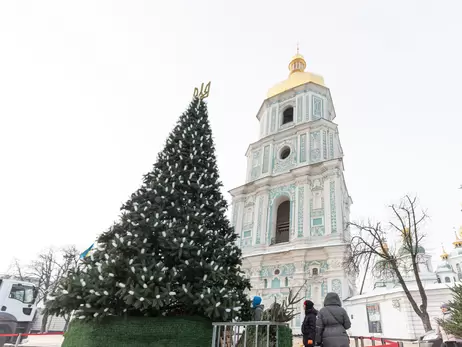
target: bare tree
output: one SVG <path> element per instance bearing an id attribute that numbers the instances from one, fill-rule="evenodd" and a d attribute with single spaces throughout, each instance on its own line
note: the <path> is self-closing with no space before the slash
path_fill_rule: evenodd
<path id="1" fill-rule="evenodd" d="M 425 331 L 432 330 L 430 317 L 427 311 L 428 301 L 419 271 L 419 264 L 424 261 L 422 254 L 422 242 L 425 237 L 421 227 L 428 217 L 425 211 L 418 208 L 417 198 L 406 195 L 401 201 L 399 205 L 390 205 L 394 218 L 385 226 L 380 223 L 348 223 L 357 231 L 352 238 L 349 251 L 346 255 L 344 261 L 344 266 L 349 273 L 359 274 L 361 267 L 365 264 L 372 269 L 372 274 L 376 277 L 393 279 L 400 284 L 414 311 L 422 321 Z M 392 233 L 398 234 L 402 241 L 400 247 L 389 246 L 387 240 Z M 406 279 L 410 274 L 414 276 L 419 294 L 412 294 L 409 288 L 409 283 Z"/>
<path id="2" fill-rule="evenodd" d="M 36 259 L 29 266 L 22 266 L 19 261 L 15 259 L 10 269 L 12 276 L 25 281 L 29 281 L 35 284 L 38 290 L 36 304 L 43 302 L 45 305 L 50 294 L 56 290 L 60 280 L 71 269 L 78 266 L 79 252 L 75 246 L 70 246 L 57 250 L 53 248 L 49 248 L 41 252 Z M 47 324 L 49 315 L 46 306 L 42 315 L 41 333 L 48 330 Z M 67 326 L 71 317 L 64 317 Z"/>

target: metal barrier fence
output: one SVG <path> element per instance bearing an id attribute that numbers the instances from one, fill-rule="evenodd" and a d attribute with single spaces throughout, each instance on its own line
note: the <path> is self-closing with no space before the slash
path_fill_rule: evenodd
<path id="1" fill-rule="evenodd" d="M 405 339 L 383 338 L 367 337 L 361 336 L 350 336 L 350 339 L 354 339 L 355 347 L 365 347 L 365 340 L 370 340 L 372 346 L 379 347 L 383 346 L 390 347 L 403 347 L 403 342 L 414 342 L 417 340 L 409 339 Z M 379 342 L 378 344 L 376 343 Z"/>
<path id="2" fill-rule="evenodd" d="M 279 347 L 279 326 L 288 326 L 288 323 L 284 323 L 264 321 L 253 322 L 227 322 L 213 323 L 213 328 L 212 347 Z"/>

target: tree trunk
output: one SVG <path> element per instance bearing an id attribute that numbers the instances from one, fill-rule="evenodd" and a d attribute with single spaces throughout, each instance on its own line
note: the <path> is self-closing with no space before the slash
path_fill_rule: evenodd
<path id="1" fill-rule="evenodd" d="M 69 326 L 71 315 L 67 315 L 69 316 L 64 317 L 65 321 L 65 326 L 64 324 L 63 332 L 67 332 Z"/>
<path id="2" fill-rule="evenodd" d="M 427 332 L 431 330 L 433 330 L 432 327 L 430 318 L 428 312 L 425 310 L 422 314 L 421 318 L 424 328 L 425 332 Z"/>
<path id="3" fill-rule="evenodd" d="M 46 331 L 47 327 L 48 315 L 49 317 L 48 311 L 46 308 L 43 312 L 42 320 L 41 325 L 41 333 L 47 332 Z"/>

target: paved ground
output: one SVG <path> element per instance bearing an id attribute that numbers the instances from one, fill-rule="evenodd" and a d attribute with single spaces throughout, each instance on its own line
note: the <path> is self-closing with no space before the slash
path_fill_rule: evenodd
<path id="1" fill-rule="evenodd" d="M 26 347 L 61 347 L 62 342 L 64 337 L 60 336 L 30 336 L 27 343 L 19 346 Z M 5 347 L 8 346 L 14 346 L 12 345 L 5 345 Z"/>

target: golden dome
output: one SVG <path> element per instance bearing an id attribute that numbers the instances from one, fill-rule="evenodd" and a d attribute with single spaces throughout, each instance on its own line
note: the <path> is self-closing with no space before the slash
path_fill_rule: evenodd
<path id="1" fill-rule="evenodd" d="M 442 246 L 442 249 L 443 253 L 441 255 L 442 260 L 447 260 L 449 256 L 449 253 L 448 255 L 444 248 L 444 246 Z"/>
<path id="2" fill-rule="evenodd" d="M 453 242 L 453 245 L 456 246 L 460 246 L 458 247 L 462 246 L 462 226 L 461 226 L 458 231 L 455 232 L 456 236 L 456 241 Z"/>
<path id="3" fill-rule="evenodd" d="M 323 77 L 309 72 L 305 72 L 306 62 L 303 56 L 299 54 L 297 48 L 297 53 L 291 60 L 288 67 L 290 72 L 289 77 L 285 80 L 281 82 L 270 88 L 267 94 L 267 98 L 270 98 L 274 96 L 296 87 L 310 82 L 323 86 L 325 86 Z"/>

